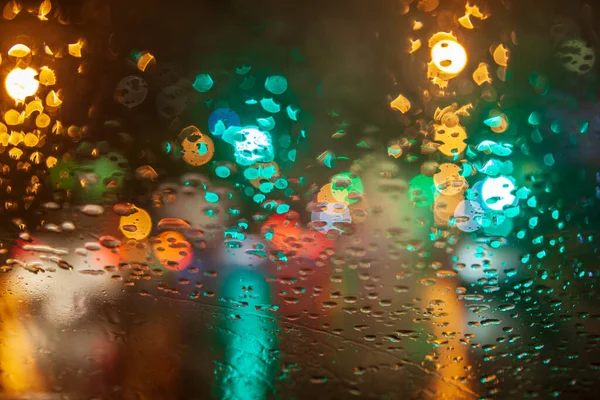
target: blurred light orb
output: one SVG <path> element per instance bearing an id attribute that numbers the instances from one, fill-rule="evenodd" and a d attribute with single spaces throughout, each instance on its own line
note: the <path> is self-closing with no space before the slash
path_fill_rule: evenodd
<path id="1" fill-rule="evenodd" d="M 208 122 L 209 131 L 213 134 L 219 135 L 223 132 L 217 132 L 216 127 L 218 122 L 222 122 L 225 129 L 226 129 L 232 126 L 238 126 L 241 124 L 240 119 L 238 115 L 235 111 L 228 108 L 219 108 L 214 111 L 210 116 Z"/>
<path id="2" fill-rule="evenodd" d="M 467 147 L 466 140 L 468 136 L 465 128 L 458 124 L 454 126 L 449 126 L 445 124 L 434 124 L 434 129 L 435 133 L 434 140 L 442 143 L 438 147 L 438 151 L 445 156 L 450 157 L 455 157 L 455 159 L 461 158 L 461 155 Z"/>
<path id="3" fill-rule="evenodd" d="M 240 139 L 235 141 L 235 157 L 238 164 L 245 166 L 249 166 L 259 162 L 267 163 L 273 161 L 274 157 L 274 150 L 270 134 L 262 131 L 254 127 L 247 127 L 239 130 Z"/>
<path id="4" fill-rule="evenodd" d="M 214 155 L 215 151 L 214 143 L 210 137 L 202 133 L 194 126 L 188 126 L 190 127 L 184 128 L 180 134 L 180 138 L 184 138 L 181 143 L 182 149 L 182 157 L 186 163 L 192 166 L 201 166 L 206 164 L 211 160 Z"/>
<path id="5" fill-rule="evenodd" d="M 183 234 L 175 231 L 165 231 L 156 236 L 152 242 L 153 253 L 163 267 L 175 271 L 185 270 L 193 261 L 193 251 L 191 245 L 187 240 Z"/>
<path id="6" fill-rule="evenodd" d="M 265 82 L 265 89 L 274 94 L 279 95 L 284 93 L 288 89 L 288 84 L 287 79 L 283 76 L 279 75 L 275 75 L 267 78 Z"/>
<path id="7" fill-rule="evenodd" d="M 12 98 L 18 102 L 23 102 L 27 97 L 32 96 L 36 93 L 39 87 L 39 81 L 35 79 L 38 73 L 34 69 L 30 68 L 23 69 L 19 68 L 15 68 L 6 76 L 5 86 L 8 93 Z"/>
<path id="8" fill-rule="evenodd" d="M 349 204 L 348 200 L 350 192 L 345 188 L 340 187 L 334 188 L 334 183 L 328 183 L 321 187 L 321 188 L 317 195 L 317 203 L 340 203 Z"/>
<path id="9" fill-rule="evenodd" d="M 478 221 L 486 213 L 478 202 L 467 200 L 463 200 L 456 208 L 454 212 L 455 225 L 464 232 L 473 232 L 479 230 L 481 226 Z"/>
<path id="10" fill-rule="evenodd" d="M 274 161 L 273 161 L 269 163 L 258 163 L 253 165 L 244 171 L 244 175 L 249 181 L 249 183 L 257 189 L 260 189 L 260 185 L 265 182 L 275 182 L 280 175 L 279 165 Z"/>
<path id="11" fill-rule="evenodd" d="M 464 176 L 462 176 L 462 171 L 461 166 L 450 163 L 444 163 L 439 165 L 437 174 L 436 172 L 433 177 L 434 184 L 437 192 L 447 196 L 454 196 L 463 193 L 468 188 L 468 184 Z"/>
<path id="12" fill-rule="evenodd" d="M 317 231 L 324 233 L 328 233 L 330 231 L 337 231 L 343 234 L 342 226 L 352 223 L 352 219 L 349 207 L 346 203 L 334 202 L 330 203 L 318 203 L 317 205 L 320 209 L 311 213 L 312 228 Z"/>
<path id="13" fill-rule="evenodd" d="M 133 75 L 122 78 L 118 84 L 115 91 L 115 100 L 120 104 L 128 108 L 133 108 L 143 103 L 147 96 L 148 92 L 148 85 L 146 81 L 140 77 Z"/>
<path id="14" fill-rule="evenodd" d="M 135 207 L 135 212 L 131 214 L 120 217 L 119 228 L 122 234 L 129 239 L 141 240 L 145 239 L 150 235 L 152 228 L 152 220 L 148 212 L 143 209 Z"/>
<path id="15" fill-rule="evenodd" d="M 437 69 L 446 74 L 451 75 L 457 75 L 464 69 L 467 63 L 467 54 L 463 46 L 458 43 L 458 42 L 450 40 L 441 40 L 432 47 L 431 54 L 432 61 L 437 68 Z"/>
<path id="16" fill-rule="evenodd" d="M 224 240 L 219 247 L 219 261 L 225 265 L 236 267 L 257 267 L 263 265 L 268 261 L 267 246 L 260 236 L 256 234 L 250 234 L 243 239 L 233 238 L 228 238 Z"/>
<path id="17" fill-rule="evenodd" d="M 590 46 L 582 39 L 577 38 L 573 38 L 567 40 L 561 44 L 556 55 L 559 61 L 566 70 L 573 72 L 579 75 L 583 75 L 591 71 L 594 65 L 596 57 L 594 47 Z"/>
<path id="18" fill-rule="evenodd" d="M 499 211 L 503 210 L 504 207 L 514 205 L 517 199 L 513 193 L 515 189 L 514 183 L 508 178 L 503 176 L 500 176 L 496 178 L 487 178 L 484 182 L 481 188 L 481 193 L 483 204 L 488 208 L 492 210 Z"/>
<path id="19" fill-rule="evenodd" d="M 334 247 L 334 241 L 327 238 L 325 234 L 317 231 L 304 229 L 300 223 L 298 213 L 293 211 L 283 214 L 273 214 L 264 223 L 262 227 L 262 233 L 267 240 L 267 248 L 272 251 L 285 253 L 288 258 L 302 258 L 312 260 L 318 259 L 326 249 Z"/>

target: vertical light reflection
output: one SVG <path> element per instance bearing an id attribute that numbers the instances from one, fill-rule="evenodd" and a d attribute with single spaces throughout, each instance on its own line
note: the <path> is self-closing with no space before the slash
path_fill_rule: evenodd
<path id="1" fill-rule="evenodd" d="M 259 310 L 268 307 L 271 298 L 269 286 L 262 275 L 254 271 L 241 270 L 232 273 L 223 283 L 223 295 L 236 306 L 219 326 L 219 341 L 224 349 L 224 363 L 218 363 L 215 371 L 217 397 L 223 399 L 236 399 L 245 400 L 266 398 L 269 391 L 273 389 L 273 381 L 278 359 L 278 354 L 275 350 L 278 343 L 275 320 L 269 315 L 262 314 Z"/>
<path id="2" fill-rule="evenodd" d="M 4 396 L 10 398 L 35 393 L 45 392 L 45 385 L 37 365 L 35 357 L 37 350 L 30 340 L 31 331 L 24 320 L 24 315 L 28 313 L 26 302 L 18 302 L 18 294 L 14 293 L 9 296 L 0 296 L 0 367 L 0 388 Z"/>
<path id="3" fill-rule="evenodd" d="M 453 399 L 465 397 L 472 390 L 463 382 L 466 382 L 468 359 L 467 347 L 458 342 L 459 337 L 463 334 L 466 327 L 465 309 L 456 296 L 457 279 L 438 279 L 435 286 L 424 286 L 422 295 L 423 303 L 427 308 L 425 315 L 430 317 L 431 327 L 430 333 L 433 337 L 430 342 L 434 345 L 434 353 L 428 356 L 434 363 L 437 376 L 432 380 L 430 388 L 435 394 L 437 399 Z"/>

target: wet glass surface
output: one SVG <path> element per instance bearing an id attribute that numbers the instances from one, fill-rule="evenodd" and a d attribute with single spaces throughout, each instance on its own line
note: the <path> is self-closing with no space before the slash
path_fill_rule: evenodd
<path id="1" fill-rule="evenodd" d="M 0 399 L 374 399 L 595 398 L 599 387 L 598 235 L 600 187 L 600 108 L 598 104 L 598 12 L 593 2 L 516 0 L 246 1 L 239 0 L 202 2 L 3 0 L 0 27 L 0 381 Z"/>

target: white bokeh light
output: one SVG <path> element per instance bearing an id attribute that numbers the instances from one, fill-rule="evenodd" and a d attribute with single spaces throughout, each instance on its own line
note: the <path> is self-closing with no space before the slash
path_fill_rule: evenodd
<path id="1" fill-rule="evenodd" d="M 515 204 L 517 199 L 513 193 L 515 189 L 515 185 L 509 178 L 502 176 L 495 178 L 487 178 L 483 183 L 481 189 L 481 193 L 483 204 L 489 209 L 498 211 L 502 210 L 507 206 L 511 206 Z"/>
<path id="2" fill-rule="evenodd" d="M 15 68 L 6 76 L 5 86 L 8 93 L 12 98 L 18 102 L 22 102 L 28 97 L 34 95 L 37 91 L 39 87 L 39 81 L 35 79 L 38 73 L 34 69 L 30 68 L 23 69 L 19 68 Z"/>

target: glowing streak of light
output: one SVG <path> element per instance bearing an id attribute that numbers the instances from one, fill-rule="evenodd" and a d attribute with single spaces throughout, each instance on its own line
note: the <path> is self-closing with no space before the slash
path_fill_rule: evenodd
<path id="1" fill-rule="evenodd" d="M 432 357 L 435 362 L 436 373 L 440 376 L 433 379 L 432 386 L 437 398 L 457 398 L 459 393 L 463 391 L 471 392 L 469 388 L 457 383 L 465 373 L 465 367 L 468 363 L 467 347 L 458 343 L 457 332 L 463 332 L 467 329 L 464 305 L 460 303 L 455 294 L 457 283 L 456 278 L 448 279 L 438 277 L 436 287 L 424 287 L 422 294 L 423 302 L 428 305 L 431 322 L 431 333 L 434 337 L 433 342 L 436 354 Z M 444 288 L 438 287 L 443 284 Z"/>
<path id="2" fill-rule="evenodd" d="M 279 360 L 278 353 L 271 351 L 277 347 L 277 326 L 274 319 L 267 315 L 263 315 L 249 311 L 263 308 L 269 305 L 272 296 L 264 276 L 252 271 L 238 270 L 230 275 L 225 281 L 222 289 L 224 296 L 235 304 L 240 303 L 248 306 L 235 308 L 236 316 L 232 316 L 220 324 L 226 335 L 219 336 L 224 348 L 224 364 L 220 365 L 216 380 L 217 390 L 221 394 L 219 398 L 234 398 L 242 400 L 264 398 L 268 397 L 267 392 L 272 388 L 274 375 Z"/>

